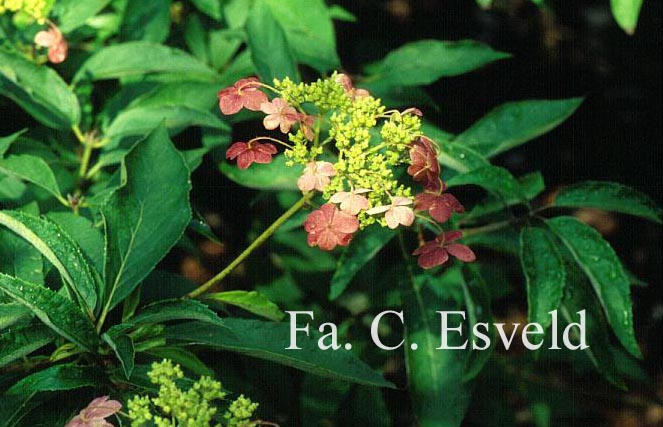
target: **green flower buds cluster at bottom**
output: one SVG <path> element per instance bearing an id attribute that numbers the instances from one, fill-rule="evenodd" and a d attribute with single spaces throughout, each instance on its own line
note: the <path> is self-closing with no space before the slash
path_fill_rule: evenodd
<path id="1" fill-rule="evenodd" d="M 148 374 L 152 383 L 160 387 L 156 397 L 142 396 L 136 396 L 127 403 L 132 427 L 225 427 L 248 427 L 255 424 L 250 420 L 257 409 L 258 405 L 242 395 L 236 400 L 232 402 L 224 415 L 225 424 L 215 423 L 214 418 L 218 411 L 215 401 L 224 399 L 228 394 L 223 391 L 221 383 L 208 377 L 203 376 L 187 390 L 182 390 L 176 382 L 185 376 L 180 367 L 168 360 L 152 364 L 152 369 Z"/>

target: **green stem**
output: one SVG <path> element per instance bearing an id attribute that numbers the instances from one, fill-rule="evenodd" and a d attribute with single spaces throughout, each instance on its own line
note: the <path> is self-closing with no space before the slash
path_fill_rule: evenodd
<path id="1" fill-rule="evenodd" d="M 238 256 L 226 267 L 214 277 L 185 296 L 188 298 L 195 298 L 204 293 L 212 287 L 220 282 L 228 275 L 240 264 L 255 250 L 268 240 L 278 228 L 297 212 L 314 196 L 315 192 L 310 192 L 305 195 L 282 215 L 278 218 L 259 236 Z"/>

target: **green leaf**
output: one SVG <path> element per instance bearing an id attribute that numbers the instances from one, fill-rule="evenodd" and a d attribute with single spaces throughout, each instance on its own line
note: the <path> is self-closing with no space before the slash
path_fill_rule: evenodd
<path id="1" fill-rule="evenodd" d="M 60 335 L 87 351 L 96 352 L 98 341 L 98 337 L 93 325 L 88 317 L 67 298 L 43 286 L 32 284 L 10 276 L 0 274 L 0 288 L 6 295 L 30 308 L 41 321 Z"/>
<path id="2" fill-rule="evenodd" d="M 324 73 L 340 66 L 340 61 L 336 49 L 336 38 L 332 19 L 324 0 L 265 0 L 273 15 L 285 32 L 288 44 L 291 48 L 298 62 L 311 66 L 319 72 Z"/>
<path id="3" fill-rule="evenodd" d="M 4 329 L 29 317 L 31 313 L 30 309 L 19 303 L 8 303 L 4 304 L 0 304 L 0 330 Z"/>
<path id="4" fill-rule="evenodd" d="M 504 168 L 490 165 L 482 168 L 476 169 L 466 173 L 457 175 L 451 178 L 446 184 L 449 188 L 461 185 L 476 185 L 481 187 L 502 200 L 506 203 L 510 200 L 514 198 L 522 202 L 526 201 L 526 197 L 518 181 L 509 171 Z"/>
<path id="5" fill-rule="evenodd" d="M 48 212 L 47 218 L 60 226 L 80 247 L 85 255 L 91 262 L 97 272 L 103 272 L 104 243 L 104 237 L 98 227 L 88 219 L 80 215 L 77 215 L 71 212 Z"/>
<path id="6" fill-rule="evenodd" d="M 0 50 L 0 94 L 6 96 L 11 99 L 32 116 L 46 126 L 58 129 L 68 129 L 80 122 L 81 116 L 79 103 L 75 94 L 53 69 L 43 66 L 39 66 L 17 55 Z"/>
<path id="7" fill-rule="evenodd" d="M 477 343 L 477 345 L 483 345 L 482 341 L 474 334 L 474 326 L 479 323 L 485 323 L 492 325 L 494 321 L 491 311 L 490 296 L 488 292 L 487 286 L 478 268 L 472 264 L 465 264 L 463 267 L 463 276 L 460 282 L 463 289 L 463 293 L 467 316 L 467 329 L 471 339 L 468 343 Z M 465 373 L 462 379 L 466 382 L 470 381 L 477 377 L 481 372 L 493 353 L 495 348 L 496 329 L 491 326 L 490 330 L 488 334 L 491 340 L 490 348 L 482 351 L 472 351 L 469 356 L 466 365 Z"/>
<path id="8" fill-rule="evenodd" d="M 528 307 L 528 322 L 541 324 L 545 331 L 550 325 L 552 320 L 549 312 L 558 309 L 562 300 L 564 285 L 565 287 L 566 272 L 563 260 L 555 245 L 554 238 L 549 231 L 543 228 L 526 226 L 521 230 L 521 247 L 520 254 L 522 266 L 527 285 Z"/>
<path id="9" fill-rule="evenodd" d="M 193 4 L 202 12 L 214 19 L 218 21 L 223 17 L 222 5 L 220 0 L 192 0 Z"/>
<path id="10" fill-rule="evenodd" d="M 5 159 L 0 159 L 0 172 L 11 175 L 36 185 L 42 188 L 58 199 L 64 200 L 60 191 L 57 181 L 53 172 L 50 167 L 42 158 L 26 154 L 22 155 L 12 155 Z"/>
<path id="11" fill-rule="evenodd" d="M 1 159 L 9 149 L 12 144 L 23 134 L 28 130 L 24 129 L 8 136 L 0 137 L 0 157 Z"/>
<path id="12" fill-rule="evenodd" d="M 346 9 L 341 6 L 336 4 L 333 4 L 328 7 L 328 11 L 329 15 L 332 19 L 347 22 L 357 22 L 357 17 Z"/>
<path id="13" fill-rule="evenodd" d="M 616 335 L 627 350 L 635 357 L 642 357 L 634 332 L 633 325 L 632 305 L 630 297 L 630 281 L 619 259 L 610 245 L 596 230 L 574 218 L 562 216 L 546 221 L 550 228 L 562 241 L 573 256 L 576 262 L 588 277 L 605 312 L 608 321 Z"/>
<path id="14" fill-rule="evenodd" d="M 175 299 L 155 302 L 143 308 L 136 316 L 128 321 L 132 324 L 161 323 L 165 322 L 183 320 L 196 320 L 200 322 L 218 325 L 223 325 L 223 320 L 215 312 L 211 310 L 205 305 L 197 301 L 188 299 Z"/>
<path id="15" fill-rule="evenodd" d="M 205 294 L 205 298 L 215 301 L 236 306 L 252 313 L 266 318 L 271 320 L 278 321 L 282 320 L 285 315 L 278 306 L 263 295 L 255 291 L 246 291 L 238 290 L 236 291 L 229 291 L 209 294 Z"/>
<path id="16" fill-rule="evenodd" d="M 508 207 L 521 203 L 523 201 L 514 195 L 510 195 L 507 199 L 501 199 L 491 195 L 474 207 L 464 219 L 474 219 L 498 212 Z M 526 200 L 532 200 L 545 190 L 545 184 L 543 178 L 540 172 L 536 172 L 517 178 Z"/>
<path id="17" fill-rule="evenodd" d="M 29 354 L 50 343 L 55 340 L 55 334 L 49 329 L 40 325 L 29 325 L 29 326 L 11 329 L 7 332 L 0 334 L 0 368 Z"/>
<path id="18" fill-rule="evenodd" d="M 41 218 L 17 211 L 0 211 L 0 224 L 5 226 L 24 239 L 40 252 L 58 271 L 68 289 L 78 298 L 89 314 L 93 313 L 97 303 L 97 296 L 100 291 L 101 281 L 99 277 L 90 267 L 79 246 L 55 223 L 45 218 Z"/>
<path id="19" fill-rule="evenodd" d="M 44 267 L 42 257 L 40 252 L 28 242 L 18 235 L 7 229 L 2 229 L 0 232 L 0 271 L 32 283 L 38 284 L 42 284 L 44 280 Z M 30 205 L 22 210 L 27 212 L 29 211 L 37 213 L 38 211 L 35 203 L 34 208 Z"/>
<path id="20" fill-rule="evenodd" d="M 134 344 L 132 338 L 128 335 L 120 333 L 115 334 L 111 329 L 109 332 L 102 335 L 102 339 L 107 343 L 116 355 L 122 366 L 126 379 L 130 379 L 135 365 L 134 363 L 135 353 Z"/>
<path id="21" fill-rule="evenodd" d="M 455 138 L 454 142 L 471 148 L 489 158 L 518 146 L 548 132 L 556 127 L 572 115 L 582 102 L 582 97 L 558 100 L 533 100 L 507 103 L 500 106 L 490 112 L 462 133 Z"/>
<path id="22" fill-rule="evenodd" d="M 436 295 L 427 284 L 421 285 L 422 276 L 414 277 L 413 288 L 403 292 L 405 319 L 405 342 L 406 362 L 410 395 L 418 423 L 422 427 L 459 427 L 471 400 L 471 384 L 464 381 L 466 365 L 468 361 L 467 352 L 462 350 L 436 350 L 440 345 L 440 316 L 435 312 L 440 310 L 453 311 L 460 310 L 455 301 Z M 452 332 L 449 336 L 449 345 L 454 346 L 462 345 L 466 338 Z M 449 320 L 460 320 L 459 316 L 451 316 Z M 411 348 L 411 344 L 418 344 L 416 351 Z"/>
<path id="23" fill-rule="evenodd" d="M 76 0 L 58 0 L 55 4 L 53 13 L 58 17 L 57 21 L 59 29 L 66 34 L 84 25 L 88 19 L 94 16 L 106 7 L 110 0 L 88 0 L 84 1 Z"/>
<path id="24" fill-rule="evenodd" d="M 223 327 L 195 322 L 171 326 L 166 331 L 167 338 L 174 344 L 204 345 L 219 349 L 231 351 L 249 356 L 268 360 L 318 375 L 368 385 L 384 387 L 392 387 L 391 383 L 387 381 L 351 353 L 343 349 L 335 351 L 323 351 L 318 348 L 316 339 L 307 337 L 300 333 L 297 342 L 301 350 L 285 350 L 290 340 L 290 326 L 285 323 L 266 322 L 232 318 L 225 318 Z M 317 333 L 311 330 L 311 335 L 316 337 Z"/>
<path id="25" fill-rule="evenodd" d="M 574 208 L 587 207 L 617 212 L 641 217 L 659 223 L 663 223 L 663 210 L 647 195 L 635 189 L 618 183 L 599 181 L 585 181 L 561 189 L 554 198 L 553 206 L 560 207 L 570 207 Z"/>
<path id="26" fill-rule="evenodd" d="M 180 105 L 163 106 L 137 107 L 128 109 L 121 112 L 113 121 L 105 131 L 105 135 L 110 138 L 119 138 L 129 136 L 146 135 L 162 122 L 166 128 L 175 133 L 191 126 L 207 127 L 229 131 L 230 127 L 217 116 L 209 112 L 191 108 Z"/>
<path id="27" fill-rule="evenodd" d="M 254 63 L 261 81 L 271 83 L 275 77 L 280 79 L 288 77 L 294 81 L 299 81 L 299 76 L 294 56 L 291 50 L 282 27 L 277 21 L 273 15 L 265 0 L 256 3 L 246 23 L 247 41 Z"/>
<path id="28" fill-rule="evenodd" d="M 640 12 L 642 6 L 643 0 L 611 0 L 611 8 L 614 18 L 622 29 L 629 35 L 633 35 L 637 25 Z"/>
<path id="29" fill-rule="evenodd" d="M 428 85 L 443 77 L 457 76 L 479 68 L 491 62 L 510 57 L 507 53 L 495 51 L 488 46 L 472 40 L 465 40 L 453 42 L 434 40 L 422 40 L 407 44 L 391 52 L 381 61 L 368 67 L 366 71 L 370 76 L 367 80 L 381 80 L 395 86 L 407 86 Z"/>
<path id="30" fill-rule="evenodd" d="M 74 78 L 74 83 L 83 79 L 96 80 L 114 79 L 151 73 L 175 73 L 210 81 L 217 77 L 216 72 L 185 52 L 181 50 L 145 41 L 135 41 L 110 46 L 103 48 L 90 57 L 80 68 Z"/>
<path id="31" fill-rule="evenodd" d="M 287 159 L 282 155 L 278 155 L 274 157 L 272 162 L 268 164 L 253 164 L 247 169 L 243 170 L 238 168 L 236 164 L 232 164 L 224 162 L 220 163 L 219 167 L 221 172 L 232 181 L 242 186 L 262 190 L 298 190 L 297 181 L 303 172 L 303 167 L 299 165 L 295 165 L 291 167 L 285 165 Z"/>
<path id="32" fill-rule="evenodd" d="M 30 375 L 24 378 L 12 386 L 6 393 L 26 395 L 34 393 L 50 391 L 64 391 L 77 389 L 87 387 L 94 387 L 98 386 L 100 373 L 98 369 L 67 364 L 68 365 L 58 365 L 50 367 Z"/>
<path id="33" fill-rule="evenodd" d="M 128 1 L 125 9 L 120 34 L 124 40 L 141 40 L 159 43 L 164 42 L 167 38 L 170 31 L 171 19 L 170 8 L 171 4 L 170 0 L 142 0 L 138 2 L 134 1 Z"/>
<path id="34" fill-rule="evenodd" d="M 396 234 L 394 231 L 384 227 L 373 227 L 358 235 L 352 242 L 343 252 L 337 263 L 336 270 L 331 280 L 330 288 L 329 299 L 333 300 L 339 297 L 350 283 L 357 273 L 385 247 Z"/>
<path id="35" fill-rule="evenodd" d="M 144 140 L 138 143 L 124 159 L 123 164 L 125 178 L 122 186 L 112 194 L 102 209 L 107 239 L 106 262 L 106 281 L 107 287 L 106 308 L 111 309 L 127 297 L 179 240 L 191 218 L 189 202 L 190 181 L 188 168 L 182 156 L 169 139 L 165 127 L 161 126 L 155 130 Z"/>

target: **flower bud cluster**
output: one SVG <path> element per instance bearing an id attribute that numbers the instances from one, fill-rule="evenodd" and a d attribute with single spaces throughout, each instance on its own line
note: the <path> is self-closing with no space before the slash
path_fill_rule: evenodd
<path id="1" fill-rule="evenodd" d="M 212 426 L 221 427 L 223 424 L 215 424 L 213 419 L 219 410 L 214 402 L 225 398 L 227 394 L 222 388 L 221 383 L 209 377 L 202 377 L 187 390 L 180 389 L 177 381 L 183 379 L 184 375 L 179 365 L 174 365 L 169 359 L 161 362 L 154 363 L 151 370 L 148 374 L 151 382 L 159 387 L 156 397 L 144 396 L 136 396 L 128 402 L 129 417 L 132 421 L 131 427 L 143 427 L 155 425 L 159 427 L 208 427 Z M 259 406 L 242 395 L 238 399 L 232 402 L 223 417 L 226 422 L 225 426 L 238 427 L 249 424 L 251 418 Z"/>
<path id="2" fill-rule="evenodd" d="M 41 24 L 45 22 L 54 4 L 54 0 L 0 0 L 0 14 L 7 12 L 19 13 L 36 20 Z"/>

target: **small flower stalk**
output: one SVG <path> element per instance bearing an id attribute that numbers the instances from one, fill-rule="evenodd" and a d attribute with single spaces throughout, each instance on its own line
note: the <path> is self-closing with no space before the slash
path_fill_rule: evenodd
<path id="1" fill-rule="evenodd" d="M 327 202 L 309 215 L 304 225 L 310 246 L 316 246 L 323 250 L 332 250 L 339 246 L 347 246 L 358 232 L 374 225 L 396 229 L 416 225 L 419 218 L 438 227 L 441 233 L 432 241 L 423 243 L 415 253 L 422 268 L 429 268 L 446 263 L 451 255 L 464 262 L 472 262 L 475 257 L 470 249 L 454 241 L 461 237 L 460 232 L 444 232 L 440 226 L 464 211 L 462 204 L 448 191 L 440 176 L 439 151 L 434 141 L 422 134 L 422 112 L 418 109 L 388 110 L 367 91 L 356 87 L 347 75 L 336 73 L 311 83 L 296 83 L 287 78 L 268 85 L 255 78 L 243 79 L 219 92 L 219 105 L 223 114 L 235 114 L 244 108 L 264 113 L 263 127 L 287 136 L 283 141 L 270 137 L 258 137 L 248 143 L 236 141 L 225 154 L 229 160 L 236 160 L 239 168 L 246 169 L 254 163 L 269 163 L 278 152 L 276 144 L 283 146 L 287 166 L 299 165 L 304 169 L 296 185 L 305 195 L 315 191 Z M 270 101 L 267 94 L 274 95 Z"/>

